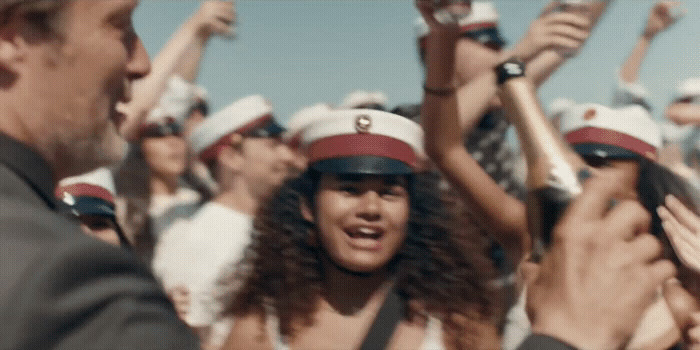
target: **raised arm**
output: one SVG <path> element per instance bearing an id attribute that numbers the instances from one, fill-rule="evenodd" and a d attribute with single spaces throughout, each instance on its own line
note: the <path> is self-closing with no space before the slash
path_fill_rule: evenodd
<path id="1" fill-rule="evenodd" d="M 654 5 L 650 11 L 645 28 L 638 38 L 634 47 L 625 61 L 621 66 L 619 74 L 622 81 L 629 83 L 633 83 L 637 81 L 638 77 L 638 72 L 652 42 L 657 35 L 667 29 L 679 19 L 679 16 L 674 16 L 674 8 L 678 7 L 680 3 L 676 1 L 659 1 Z"/>
<path id="2" fill-rule="evenodd" d="M 416 4 L 431 28 L 427 46 L 426 87 L 421 114 L 425 134 L 426 150 L 431 158 L 476 213 L 476 217 L 483 218 L 483 222 L 494 236 L 508 251 L 511 259 L 518 261 L 527 236 L 524 205 L 516 199 L 508 195 L 489 177 L 467 151 L 462 142 L 462 134 L 457 115 L 457 101 L 453 88 L 454 58 L 454 51 L 458 35 L 456 26 L 442 25 L 433 19 L 431 2 L 426 0 L 417 0 Z M 469 84 L 471 89 L 479 89 L 478 82 L 482 79 L 489 79 L 486 75 Z"/>
<path id="3" fill-rule="evenodd" d="M 151 109 L 155 106 L 166 87 L 169 78 L 174 74 L 181 75 L 185 80 L 194 81 L 206 44 L 213 34 L 224 35 L 232 31 L 231 25 L 235 19 L 235 14 L 233 1 L 208 0 L 203 2 L 197 11 L 186 21 L 177 30 L 153 60 L 151 72 L 143 78 L 135 81 L 132 88 L 132 98 L 130 102 L 117 106 L 127 117 L 127 122 L 122 124 L 121 133 L 129 140 L 137 139 L 138 127 Z"/>
<path id="4" fill-rule="evenodd" d="M 475 59 L 470 59 L 470 43 L 461 43 L 457 50 L 465 50 L 464 54 L 458 52 L 457 68 L 461 86 L 457 92 L 457 96 L 459 103 L 459 118 L 464 134 L 469 134 L 487 110 L 500 107 L 500 103 L 495 96 L 497 89 L 496 83 L 491 70 L 496 66 L 511 57 L 517 56 L 528 65 L 528 76 L 536 86 L 541 85 L 558 68 L 570 58 L 560 52 L 577 52 L 589 37 L 598 16 L 592 18 L 589 13 L 566 12 L 551 11 L 557 2 L 552 2 L 543 10 L 541 15 L 532 22 L 522 39 L 511 48 L 498 51 L 491 51 L 479 50 L 480 56 Z M 473 79 L 480 79 L 478 87 L 466 87 Z M 461 72 L 480 72 L 470 76 Z"/>

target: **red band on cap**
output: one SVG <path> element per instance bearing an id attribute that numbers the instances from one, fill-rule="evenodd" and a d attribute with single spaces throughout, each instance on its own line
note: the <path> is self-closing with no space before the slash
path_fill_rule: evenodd
<path id="1" fill-rule="evenodd" d="M 460 32 L 463 33 L 471 31 L 484 29 L 489 28 L 496 28 L 498 23 L 494 22 L 482 22 L 480 23 L 474 23 L 462 26 L 460 26 Z"/>
<path id="2" fill-rule="evenodd" d="M 100 186 L 90 184 L 82 183 L 77 183 L 75 184 L 69 185 L 61 187 L 56 191 L 57 197 L 62 198 L 64 193 L 68 193 L 75 197 L 93 197 L 101 199 L 111 204 L 114 204 L 114 198 L 112 194 L 106 189 Z"/>
<path id="3" fill-rule="evenodd" d="M 273 118 L 273 114 L 266 114 L 228 133 L 220 138 L 214 143 L 200 152 L 199 159 L 206 163 L 212 162 L 216 158 L 223 148 L 229 145 L 230 140 L 229 139 L 231 135 L 236 133 L 240 134 L 244 134 L 257 128 L 271 121 Z"/>
<path id="4" fill-rule="evenodd" d="M 592 127 L 586 127 L 566 134 L 565 139 L 571 144 L 592 143 L 596 143 L 615 146 L 623 148 L 638 154 L 649 159 L 649 154 L 656 155 L 657 151 L 655 147 L 641 140 L 627 134 L 611 130 Z"/>
<path id="5" fill-rule="evenodd" d="M 367 155 L 385 157 L 401 161 L 415 168 L 418 164 L 418 158 L 412 147 L 401 141 L 387 136 L 374 134 L 348 134 L 346 135 L 337 135 L 321 139 L 311 144 L 308 151 L 309 159 L 309 163 L 321 160 L 342 157 Z"/>

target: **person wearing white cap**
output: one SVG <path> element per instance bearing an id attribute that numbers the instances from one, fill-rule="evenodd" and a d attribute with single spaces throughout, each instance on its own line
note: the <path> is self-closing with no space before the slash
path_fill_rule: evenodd
<path id="1" fill-rule="evenodd" d="M 626 59 L 617 71 L 617 85 L 615 89 L 611 106 L 614 107 L 620 107 L 631 104 L 639 104 L 648 109 L 652 107 L 647 103 L 648 93 L 644 86 L 638 83 L 638 74 L 643 61 L 654 39 L 662 32 L 668 29 L 684 15 L 685 10 L 681 9 L 679 1 L 658 0 L 650 9 L 645 27 L 643 31 L 639 36 L 633 48 Z"/>
<path id="2" fill-rule="evenodd" d="M 182 287 L 189 292 L 190 306 L 184 318 L 188 324 L 196 329 L 207 346 L 217 347 L 223 340 L 230 326 L 228 320 L 217 318 L 223 306 L 215 298 L 218 289 L 216 282 L 223 268 L 239 260 L 245 247 L 249 242 L 253 216 L 261 200 L 272 192 L 290 173 L 292 154 L 280 138 L 285 129 L 275 122 L 271 104 L 261 95 L 252 95 L 238 100 L 209 116 L 192 132 L 190 139 L 193 150 L 210 170 L 218 184 L 219 190 L 189 221 L 175 226 L 165 234 L 156 247 L 152 268 L 168 292 Z"/>
<path id="3" fill-rule="evenodd" d="M 172 35 L 168 41 L 153 59 L 151 72 L 134 83 L 131 101 L 119 104 L 120 111 L 129 117 L 119 130 L 132 142 L 138 140 L 140 127 L 146 117 L 161 99 L 161 95 L 167 90 L 169 80 L 173 76 L 179 76 L 187 83 L 194 84 L 198 74 L 200 64 L 210 39 L 216 36 L 227 36 L 232 33 L 236 18 L 236 13 L 234 1 L 225 0 L 204 0 L 199 7 Z"/>
<path id="4" fill-rule="evenodd" d="M 453 222 L 438 196 L 436 176 L 423 172 L 422 130 L 419 125 L 401 116 L 382 111 L 366 109 L 333 110 L 327 117 L 313 122 L 302 132 L 302 144 L 309 158 L 309 168 L 305 173 L 286 183 L 262 206 L 254 224 L 255 234 L 247 254 L 229 281 L 232 293 L 228 311 L 236 320 L 223 349 L 453 349 L 496 349 L 498 345 L 494 329 L 485 324 L 490 304 L 486 275 L 488 264 L 475 248 L 465 242 L 457 243 L 451 230 Z M 470 249 L 466 255 L 459 247 Z"/>
<path id="5" fill-rule="evenodd" d="M 363 108 L 381 110 L 387 110 L 386 106 L 389 98 L 382 91 L 373 91 L 373 92 L 362 90 L 355 90 L 344 97 L 343 101 L 338 105 L 337 109 L 354 109 Z"/>
<path id="6" fill-rule="evenodd" d="M 159 103 L 149 114 L 140 127 L 138 142 L 132 143 L 125 159 L 115 172 L 115 183 L 117 191 L 118 218 L 126 234 L 132 242 L 135 253 L 147 262 L 151 261 L 154 246 L 163 232 L 178 220 L 189 218 L 198 208 L 207 195 L 205 189 L 185 182 L 185 175 L 188 171 L 188 145 L 182 134 L 183 124 L 195 102 L 195 86 L 178 77 L 172 77 L 168 84 L 168 88 L 161 98 Z"/>
<path id="7" fill-rule="evenodd" d="M 304 129 L 317 120 L 326 117 L 332 109 L 330 105 L 325 103 L 320 103 L 300 109 L 292 115 L 286 124 L 286 130 L 282 136 L 284 141 L 290 148 L 294 155 L 293 168 L 300 173 L 306 169 L 308 161 L 305 154 L 300 147 L 301 135 Z"/>
<path id="8" fill-rule="evenodd" d="M 560 49 L 579 49 L 589 36 L 597 17 L 592 19 L 582 13 L 550 11 L 557 4 L 551 3 L 537 19 L 533 21 L 524 37 L 511 48 L 504 48 L 505 43 L 498 29 L 499 15 L 492 1 L 472 1 L 472 13 L 456 23 L 458 39 L 452 51 L 453 57 L 441 63 L 452 65 L 452 79 L 443 86 L 425 86 L 427 93 L 442 94 L 454 92 L 459 101 L 459 120 L 460 140 L 464 139 L 469 152 L 486 172 L 491 177 L 511 194 L 521 196 L 523 191 L 513 173 L 516 160 L 506 139 L 506 133 L 510 125 L 504 116 L 496 95 L 496 78 L 491 68 L 512 56 L 516 56 L 528 63 L 529 75 L 538 87 L 569 58 L 558 53 Z M 428 29 L 421 30 L 421 24 L 417 25 L 417 34 L 426 36 L 417 38 L 424 58 L 432 31 L 422 16 L 419 22 Z M 428 138 L 428 142 L 444 132 L 436 128 L 435 135 Z M 433 40 L 437 40 L 443 30 L 438 30 Z"/>
<path id="9" fill-rule="evenodd" d="M 680 125 L 700 125 L 700 77 L 695 77 L 693 78 L 689 78 L 683 81 L 678 85 L 675 99 L 667 108 L 665 114 L 668 119 Z"/>
<path id="10" fill-rule="evenodd" d="M 616 198 L 625 199 L 640 200 L 638 178 L 643 162 L 652 162 L 657 158 L 658 150 L 661 146 L 661 130 L 646 109 L 639 105 L 632 105 L 620 108 L 612 108 L 597 104 L 590 103 L 571 106 L 562 112 L 560 128 L 564 138 L 581 157 L 591 166 L 597 168 L 615 168 L 619 175 L 616 185 Z M 679 340 L 680 333 L 673 320 L 668 307 L 663 298 L 659 298 L 648 310 L 626 348 L 631 349 L 647 348 L 651 346 L 661 348 L 668 348 Z M 504 349 L 514 349 L 530 332 L 530 323 L 525 313 L 523 292 L 517 305 L 510 310 L 504 334 Z"/>
<path id="11" fill-rule="evenodd" d="M 485 226 L 480 221 L 489 217 L 490 208 L 500 203 L 490 194 L 501 189 L 487 190 L 484 182 L 494 183 L 508 194 L 502 199 L 520 204 L 516 198 L 524 198 L 523 182 L 516 174 L 517 159 L 506 136 L 510 125 L 497 97 L 497 80 L 493 67 L 514 55 L 528 62 L 529 77 L 538 86 L 569 57 L 560 54 L 561 50 L 579 49 L 590 35 L 594 22 L 587 15 L 580 13 L 551 11 L 555 3 L 551 4 L 533 21 L 524 37 L 512 48 L 500 47 L 496 36 L 499 17 L 492 1 L 472 1 L 472 14 L 457 24 L 443 25 L 433 18 L 433 2 L 418 0 L 423 20 L 429 28 L 424 42 L 426 77 L 424 85 L 425 99 L 433 98 L 445 101 L 452 97 L 457 98 L 458 114 L 454 123 L 438 109 L 427 112 L 423 110 L 421 122 L 426 129 L 426 147 L 437 166 L 445 175 L 473 215 L 472 226 L 493 228 L 485 236 L 494 242 L 494 263 L 500 267 L 500 281 L 506 281 L 503 290 L 505 305 L 516 301 L 508 295 L 515 295 L 514 266 L 520 259 L 527 233 L 519 221 L 522 217 L 517 213 L 499 213 L 494 228 L 490 219 Z M 470 37 L 470 31 L 482 32 Z M 453 156 L 464 152 L 464 158 Z M 436 44 L 445 44 L 437 49 Z"/>
<path id="12" fill-rule="evenodd" d="M 91 172 L 62 179 L 56 189 L 56 196 L 68 205 L 71 214 L 77 217 L 81 223 L 81 227 L 85 233 L 113 245 L 127 247 L 131 246 L 116 220 L 115 209 L 115 187 L 111 172 L 106 168 L 99 168 Z"/>

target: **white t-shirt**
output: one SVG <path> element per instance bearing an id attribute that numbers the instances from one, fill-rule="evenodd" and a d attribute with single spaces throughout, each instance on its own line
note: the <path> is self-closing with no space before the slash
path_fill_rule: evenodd
<path id="1" fill-rule="evenodd" d="M 184 187 L 179 187 L 175 194 L 169 195 L 156 194 L 151 197 L 149 209 L 149 215 L 152 220 L 152 230 L 157 240 L 174 224 L 184 219 L 189 219 L 199 209 L 200 195 L 197 191 Z"/>
<path id="2" fill-rule="evenodd" d="M 162 236 L 156 247 L 153 262 L 153 271 L 161 281 L 166 291 L 177 286 L 184 286 L 189 290 L 190 305 L 186 320 L 189 325 L 195 327 L 213 326 L 224 306 L 217 298 L 219 292 L 217 282 L 223 273 L 230 271 L 228 267 L 242 258 L 244 251 L 251 239 L 252 217 L 214 202 L 206 203 L 188 222 L 180 222 L 176 224 Z"/>

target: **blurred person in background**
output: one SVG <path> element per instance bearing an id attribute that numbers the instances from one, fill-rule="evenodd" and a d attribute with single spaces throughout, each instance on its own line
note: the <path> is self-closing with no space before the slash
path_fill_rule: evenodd
<path id="1" fill-rule="evenodd" d="M 200 6 L 175 32 L 153 60 L 153 68 L 149 74 L 135 82 L 131 101 L 118 104 L 118 109 L 129 118 L 119 129 L 132 143 L 127 159 L 114 171 L 117 190 L 117 215 L 137 254 L 145 261 L 150 262 L 157 236 L 179 218 L 186 218 L 196 210 L 199 201 L 206 200 L 211 193 L 207 175 L 189 165 L 187 153 L 188 147 L 181 134 L 188 117 L 197 117 L 201 108 L 202 90 L 194 84 L 205 49 L 210 39 L 215 36 L 228 36 L 232 33 L 236 18 L 234 1 L 202 1 Z"/>
<path id="2" fill-rule="evenodd" d="M 183 289 L 189 297 L 189 306 L 182 318 L 199 333 L 205 348 L 218 348 L 230 330 L 230 321 L 219 317 L 223 307 L 216 298 L 220 288 L 216 284 L 225 267 L 235 263 L 243 256 L 243 251 L 250 241 L 252 221 L 261 201 L 275 190 L 289 174 L 292 166 L 292 155 L 288 147 L 280 140 L 284 129 L 275 121 L 271 104 L 261 95 L 252 95 L 236 101 L 205 119 L 192 133 L 190 138 L 193 149 L 203 163 L 207 165 L 218 184 L 219 192 L 196 212 L 190 221 L 175 225 L 165 233 L 156 246 L 153 269 L 169 294 L 173 295 Z"/>
<path id="3" fill-rule="evenodd" d="M 182 135 L 182 127 L 189 102 L 182 104 L 167 104 L 156 108 L 151 112 L 142 126 L 138 143 L 132 143 L 126 158 L 115 171 L 115 182 L 117 193 L 118 216 L 127 236 L 131 241 L 135 251 L 146 263 L 151 261 L 154 247 L 160 235 L 178 220 L 189 218 L 199 207 L 203 197 L 201 193 L 185 185 L 183 176 L 187 170 L 188 152 L 187 142 Z M 191 94 L 187 94 L 187 101 L 191 101 Z"/>
<path id="4" fill-rule="evenodd" d="M 75 215 L 81 221 L 81 227 L 86 234 L 90 235 L 116 246 L 131 247 L 116 219 L 114 197 L 116 192 L 111 172 L 106 168 L 102 167 L 88 173 L 62 179 L 59 183 L 56 192 L 57 197 L 68 205 L 70 214 Z"/>
<path id="5" fill-rule="evenodd" d="M 505 42 L 498 30 L 498 14 L 491 1 L 473 1 L 471 14 L 458 21 L 455 42 L 448 52 L 433 54 L 443 56 L 431 67 L 426 47 L 430 41 L 445 41 L 438 28 L 427 25 L 424 16 L 418 21 L 428 28 L 422 31 L 426 36 L 418 39 L 421 55 L 425 61 L 426 79 L 430 75 L 439 76 L 444 85 L 436 86 L 428 94 L 446 98 L 454 95 L 458 101 L 456 120 L 445 121 L 446 113 L 436 110 L 422 110 L 422 124 L 426 132 L 426 151 L 451 185 L 451 194 L 455 203 L 462 204 L 463 218 L 470 218 L 463 224 L 481 229 L 484 236 L 491 241 L 489 252 L 501 274 L 494 282 L 502 287 L 504 311 L 515 301 L 515 267 L 527 250 L 529 237 L 525 225 L 525 217 L 520 200 L 525 195 L 519 178 L 513 174 L 517 160 L 505 135 L 509 126 L 496 94 L 497 90 L 496 77 L 492 68 L 511 56 L 519 57 L 528 63 L 528 76 L 537 87 L 570 57 L 563 52 L 578 52 L 588 38 L 604 8 L 589 13 L 552 10 L 558 4 L 552 1 L 531 24 L 522 39 L 511 48 L 505 48 Z M 495 322 L 502 323 L 503 313 Z M 497 185 L 493 189 L 485 183 Z"/>
<path id="6" fill-rule="evenodd" d="M 696 125 L 700 124 L 700 78 L 688 78 L 680 83 L 677 89 L 676 98 L 666 109 L 666 117 L 670 120 L 680 125 L 685 125 L 687 124 Z"/>
<path id="7" fill-rule="evenodd" d="M 288 146 L 293 154 L 294 159 L 293 164 L 294 171 L 297 175 L 305 171 L 307 167 L 308 160 L 304 151 L 301 147 L 301 135 L 306 128 L 315 121 L 325 117 L 332 109 L 331 105 L 324 103 L 318 103 L 301 109 L 293 114 L 286 123 L 286 129 L 282 136 L 283 140 Z"/>
<path id="8" fill-rule="evenodd" d="M 336 107 L 339 109 L 360 109 L 362 108 L 380 110 L 387 110 L 388 97 L 382 91 L 375 91 L 355 90 L 344 97 L 343 101 Z"/>

